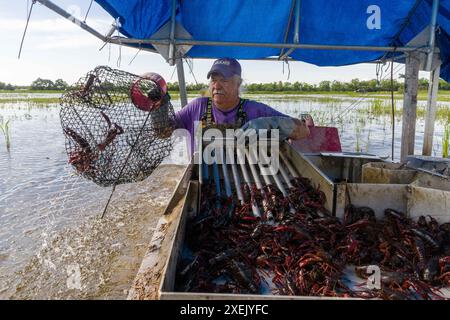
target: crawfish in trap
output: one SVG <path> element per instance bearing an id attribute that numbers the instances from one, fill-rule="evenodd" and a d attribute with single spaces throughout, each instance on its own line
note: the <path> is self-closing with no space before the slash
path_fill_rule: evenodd
<path id="1" fill-rule="evenodd" d="M 66 135 L 73 139 L 76 145 L 75 150 L 70 153 L 68 162 L 74 166 L 79 174 L 95 169 L 94 164 L 99 157 L 101 152 L 105 150 L 114 140 L 116 136 L 124 133 L 122 127 L 115 123 L 112 123 L 110 119 L 105 112 L 101 111 L 99 112 L 107 124 L 108 130 L 104 137 L 100 143 L 95 144 L 95 148 L 92 148 L 87 140 L 70 128 L 64 128 L 63 130 Z"/>

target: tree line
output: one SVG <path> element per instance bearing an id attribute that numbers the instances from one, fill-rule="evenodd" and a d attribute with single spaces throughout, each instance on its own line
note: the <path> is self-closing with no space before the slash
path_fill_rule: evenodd
<path id="1" fill-rule="evenodd" d="M 258 83 L 244 84 L 243 87 L 244 91 L 249 92 L 367 92 L 390 91 L 392 86 L 394 91 L 403 91 L 404 86 L 403 81 L 394 80 L 392 84 L 390 80 L 386 80 L 378 81 L 374 79 L 370 80 L 364 80 L 354 79 L 348 82 L 336 81 L 322 81 L 318 84 L 312 84 L 304 82 L 282 82 L 282 81 L 267 83 Z M 187 91 L 198 91 L 203 90 L 208 87 L 208 84 L 200 83 L 196 84 L 187 84 L 186 87 Z M 428 80 L 422 77 L 419 81 L 419 90 L 428 90 Z M 443 80 L 439 80 L 439 89 L 444 90 L 450 90 L 450 84 Z M 168 83 L 168 87 L 169 91 L 179 91 L 178 81 L 173 83 Z"/>
<path id="2" fill-rule="evenodd" d="M 16 90 L 20 89 L 25 90 L 65 90 L 70 87 L 69 86 L 63 79 L 58 79 L 55 81 L 39 78 L 32 82 L 30 86 L 19 86 L 13 85 L 9 83 L 8 84 L 1 82 L 0 83 L 0 90 Z"/>
<path id="3" fill-rule="evenodd" d="M 281 81 L 269 83 L 252 83 L 243 85 L 243 89 L 247 92 L 367 92 L 390 91 L 392 87 L 396 91 L 402 91 L 404 86 L 402 81 L 394 80 L 392 84 L 390 80 L 377 81 L 376 79 L 366 80 L 354 79 L 348 82 L 336 81 L 322 81 L 317 84 L 312 84 L 304 82 L 283 82 Z M 0 90 L 15 90 L 19 89 L 38 90 L 55 90 L 62 91 L 71 87 L 63 80 L 59 78 L 55 81 L 39 78 L 32 82 L 30 86 L 17 86 L 0 82 Z M 207 89 L 209 84 L 203 83 L 198 83 L 194 84 L 186 84 L 186 90 L 193 92 L 198 92 Z M 422 78 L 419 81 L 419 90 L 428 90 L 428 79 Z M 439 80 L 439 90 L 450 90 L 450 84 L 443 80 Z M 179 91 L 179 87 L 178 82 L 170 83 L 169 81 L 168 86 L 169 91 Z"/>

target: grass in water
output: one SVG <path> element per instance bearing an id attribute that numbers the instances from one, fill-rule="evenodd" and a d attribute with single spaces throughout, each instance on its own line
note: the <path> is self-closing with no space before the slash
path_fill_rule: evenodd
<path id="1" fill-rule="evenodd" d="M 448 151 L 450 136 L 450 123 L 447 123 L 447 126 L 446 124 L 443 137 L 442 148 L 442 156 L 443 158 L 447 158 L 448 156 Z"/>
<path id="2" fill-rule="evenodd" d="M 6 147 L 6 148 L 9 153 L 10 147 L 10 120 L 4 122 L 3 119 L 2 120 L 0 123 L 0 129 L 3 133 L 5 137 Z"/>
<path id="3" fill-rule="evenodd" d="M 362 152 L 362 149 L 360 145 L 361 135 L 361 128 L 360 128 L 357 123 L 355 131 L 356 135 L 356 141 L 355 152 Z"/>

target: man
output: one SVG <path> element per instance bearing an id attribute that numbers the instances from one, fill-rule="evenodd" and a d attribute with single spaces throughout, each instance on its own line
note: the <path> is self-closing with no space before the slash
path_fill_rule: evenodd
<path id="1" fill-rule="evenodd" d="M 241 73 L 241 66 L 237 60 L 230 58 L 223 58 L 215 61 L 207 75 L 207 77 L 210 81 L 209 87 L 211 98 L 205 97 L 198 98 L 190 102 L 186 106 L 176 113 L 176 119 L 178 123 L 178 127 L 187 129 L 191 136 L 191 146 L 193 146 L 195 127 L 195 121 L 201 121 L 204 127 L 219 125 L 237 128 L 241 128 L 244 130 L 255 129 L 257 132 L 262 129 L 278 129 L 280 137 L 283 140 L 287 138 L 296 139 L 306 138 L 310 133 L 305 121 L 289 117 L 264 104 L 251 100 L 244 100 L 239 97 L 239 90 L 242 82 Z"/>

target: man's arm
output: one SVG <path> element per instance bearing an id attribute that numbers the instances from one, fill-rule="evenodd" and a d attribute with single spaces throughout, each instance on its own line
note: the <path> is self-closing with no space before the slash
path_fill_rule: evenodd
<path id="1" fill-rule="evenodd" d="M 295 140 L 302 139 L 310 135 L 310 131 L 307 124 L 304 120 L 290 117 L 288 115 L 284 114 L 265 104 L 257 102 L 252 102 L 256 104 L 253 106 L 257 110 L 254 116 L 256 118 L 265 118 L 270 122 L 266 125 L 269 126 L 273 129 L 277 128 L 280 130 L 281 138 L 289 138 Z M 283 119 L 288 118 L 293 120 L 293 122 L 288 121 Z M 283 135 L 287 132 L 291 132 L 289 134 Z M 278 121 L 270 121 L 274 119 Z M 267 126 L 266 129 L 270 129 Z M 263 122 L 264 120 L 259 121 Z"/>
<path id="2" fill-rule="evenodd" d="M 286 116 L 272 116 L 270 117 L 264 117 L 253 119 L 244 124 L 241 129 L 245 132 L 247 130 L 255 130 L 258 134 L 260 130 L 270 130 L 274 129 L 279 130 L 279 136 L 280 140 L 284 140 L 288 138 L 296 140 L 297 139 L 301 139 L 307 137 L 310 133 L 309 129 L 304 121 Z"/>

